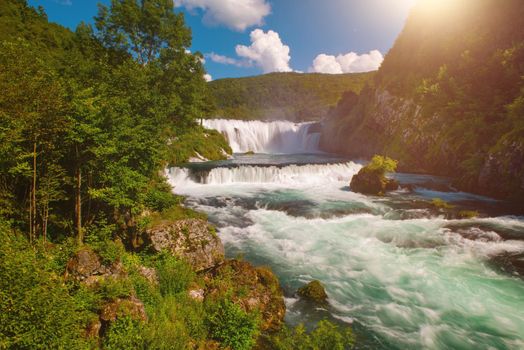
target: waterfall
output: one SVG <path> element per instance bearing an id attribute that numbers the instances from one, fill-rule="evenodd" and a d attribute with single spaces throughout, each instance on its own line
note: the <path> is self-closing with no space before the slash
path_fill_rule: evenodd
<path id="1" fill-rule="evenodd" d="M 203 126 L 210 129 L 214 129 L 222 133 L 227 139 L 234 153 L 243 153 L 251 151 L 257 153 L 278 153 L 282 154 L 305 153 L 314 153 L 319 151 L 318 147 L 320 136 L 319 130 L 313 126 L 319 125 L 315 122 L 303 123 L 295 123 L 287 121 L 275 121 L 271 122 L 216 119 L 208 119 L 203 121 Z"/>
<path id="2" fill-rule="evenodd" d="M 352 176 L 360 170 L 361 165 L 351 162 L 346 163 L 326 164 L 289 165 L 281 167 L 273 166 L 240 166 L 232 168 L 220 167 L 204 171 L 190 168 L 171 168 L 167 174 L 169 181 L 174 187 L 187 185 L 204 184 L 214 185 L 238 183 L 271 183 L 297 185 L 304 184 L 316 184 L 330 182 L 349 182 Z"/>

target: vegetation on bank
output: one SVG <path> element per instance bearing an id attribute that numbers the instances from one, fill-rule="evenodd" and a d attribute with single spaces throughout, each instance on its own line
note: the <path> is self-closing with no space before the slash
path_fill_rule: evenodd
<path id="1" fill-rule="evenodd" d="M 101 6 L 94 26 L 82 24 L 73 32 L 49 22 L 42 8 L 34 9 L 23 0 L 4 0 L 0 6 L 0 172 L 0 348 L 4 349 L 217 349 L 221 348 L 246 349 L 258 346 L 261 339 L 273 339 L 274 335 L 263 329 L 258 309 L 246 309 L 239 298 L 246 293 L 248 278 L 240 282 L 227 273 L 196 272 L 189 262 L 172 253 L 154 253 L 142 238 L 144 232 L 156 225 L 187 218 L 204 219 L 204 215 L 183 207 L 161 174 L 166 165 L 186 161 L 194 150 L 209 159 L 216 159 L 229 149 L 220 134 L 199 127 L 198 118 L 205 114 L 209 105 L 200 53 L 187 53 L 192 38 L 182 15 L 174 12 L 172 0 L 112 0 L 110 6 Z M 323 322 L 310 336 L 307 349 L 332 349 L 325 339 L 342 339 L 346 332 Z M 257 274 L 272 282 L 265 288 L 276 293 L 281 290 L 270 271 L 260 270 Z M 280 349 L 293 349 L 295 340 L 279 333 Z M 246 264 L 247 275 L 256 269 Z M 292 334 L 301 334 L 301 327 Z"/>
<path id="2" fill-rule="evenodd" d="M 343 74 L 337 75 L 321 74 L 275 73 L 253 77 L 230 79 L 220 79 L 209 83 L 210 94 L 213 98 L 216 109 L 206 116 L 230 119 L 259 120 L 281 120 L 300 121 L 319 120 L 325 117 L 331 108 L 335 106 L 345 91 L 359 93 L 367 81 L 371 79 L 374 73 Z"/>
<path id="3" fill-rule="evenodd" d="M 405 26 L 372 82 L 362 90 L 359 99 L 348 95 L 345 108 L 341 108 L 325 126 L 322 144 L 328 150 L 351 152 L 358 156 L 370 156 L 376 153 L 386 153 L 399 160 L 404 170 L 437 174 L 455 177 L 459 186 L 469 190 L 522 201 L 524 190 L 522 183 L 524 172 L 524 64 L 524 2 L 517 0 L 500 1 L 492 0 L 471 0 L 451 1 L 424 0 L 419 2 L 412 11 Z"/>

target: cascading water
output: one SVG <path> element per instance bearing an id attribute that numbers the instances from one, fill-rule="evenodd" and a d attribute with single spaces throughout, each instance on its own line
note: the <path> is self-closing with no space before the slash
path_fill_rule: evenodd
<path id="1" fill-rule="evenodd" d="M 181 168 L 172 168 L 166 174 L 176 193 L 187 196 L 186 205 L 204 212 L 217 228 L 229 258 L 241 254 L 253 264 L 269 265 L 278 276 L 286 296 L 286 321 L 292 325 L 300 323 L 312 324 L 321 319 L 352 324 L 359 349 L 524 349 L 524 338 L 524 218 L 490 213 L 485 207 L 497 203 L 481 197 L 451 191 L 442 178 L 402 174 L 398 179 L 408 187 L 385 196 L 371 197 L 348 191 L 349 182 L 362 166 L 321 153 L 315 155 L 289 154 L 317 151 L 318 135 L 310 132 L 311 124 L 249 122 L 225 120 L 208 120 L 203 124 L 225 134 L 235 152 L 267 152 L 280 154 L 237 155 L 228 161 Z M 317 309 L 295 297 L 295 290 L 314 278 L 325 284 L 329 304 Z M 430 203 L 436 197 L 452 202 L 459 209 L 478 210 L 483 217 L 463 220 L 448 219 Z"/>
<path id="2" fill-rule="evenodd" d="M 264 153 L 279 153 L 283 154 L 304 153 L 311 153 L 318 152 L 320 133 L 312 127 L 317 123 L 295 123 L 287 121 L 275 121 L 271 122 L 216 119 L 203 120 L 203 126 L 210 129 L 214 129 L 225 135 L 234 153 L 243 153 L 247 152 Z"/>
<path id="3" fill-rule="evenodd" d="M 214 168 L 208 171 L 195 170 L 186 168 L 180 168 L 176 167 L 169 170 L 168 176 L 170 183 L 174 186 L 185 186 L 193 184 L 210 184 L 214 185 L 238 183 L 273 183 L 293 185 L 294 184 L 316 184 L 330 181 L 335 182 L 344 181 L 356 174 L 361 167 L 361 165 L 351 162 L 346 163 L 332 164 L 321 164 L 289 165 L 281 167 L 275 166 L 241 166 L 229 168 L 225 167 Z"/>

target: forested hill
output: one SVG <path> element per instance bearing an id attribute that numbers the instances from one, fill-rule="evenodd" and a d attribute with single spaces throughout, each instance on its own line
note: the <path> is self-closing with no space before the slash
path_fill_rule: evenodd
<path id="1" fill-rule="evenodd" d="M 319 120 L 326 116 L 330 108 L 336 105 L 344 92 L 349 91 L 359 93 L 367 81 L 372 77 L 374 73 L 346 74 L 338 75 L 318 74 L 280 73 L 273 73 L 254 77 L 216 80 L 208 83 L 211 93 L 214 98 L 216 109 L 207 117 L 215 117 L 235 119 L 282 120 L 300 121 L 305 120 Z"/>
<path id="2" fill-rule="evenodd" d="M 374 79 L 362 92 L 359 98 L 352 97 L 340 104 L 331 118 L 325 125 L 321 143 L 325 150 L 347 153 L 356 156 L 370 156 L 378 152 L 399 159 L 402 170 L 434 173 L 453 176 L 462 188 L 505 198 L 522 199 L 524 194 L 524 19 L 524 2 L 520 0 L 421 0 L 412 11 L 403 30 Z"/>

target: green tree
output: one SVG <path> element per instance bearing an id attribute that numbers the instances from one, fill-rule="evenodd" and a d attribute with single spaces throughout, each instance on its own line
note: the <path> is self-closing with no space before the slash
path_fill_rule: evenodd
<path id="1" fill-rule="evenodd" d="M 27 220 L 15 214 L 11 218 L 18 222 L 27 223 L 30 241 L 34 240 L 39 232 L 47 230 L 46 208 L 50 202 L 63 198 L 56 182 L 46 181 L 43 187 L 39 186 L 41 176 L 48 180 L 50 176 L 61 174 L 62 170 L 58 162 L 62 153 L 58 145 L 68 127 L 67 116 L 69 108 L 63 83 L 60 78 L 39 59 L 37 53 L 26 43 L 19 41 L 14 43 L 1 43 L 2 56 L 0 60 L 0 88 L 3 92 L 0 98 L 0 142 L 2 142 L 2 169 L 1 174 L 4 191 L 10 192 L 13 199 L 24 204 L 16 209 L 23 212 L 27 209 L 29 215 Z M 43 205 L 37 200 L 43 198 Z"/>

